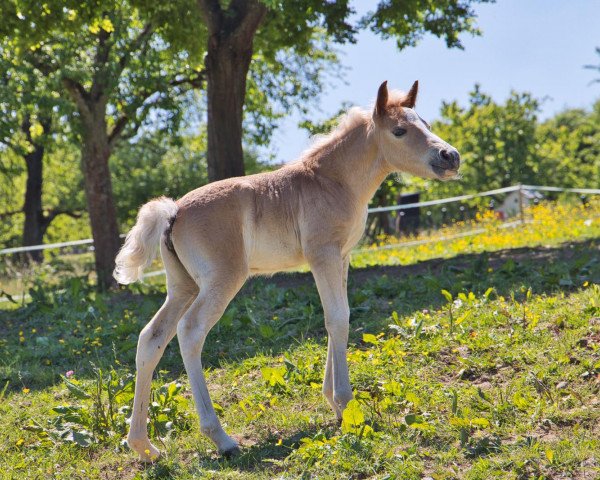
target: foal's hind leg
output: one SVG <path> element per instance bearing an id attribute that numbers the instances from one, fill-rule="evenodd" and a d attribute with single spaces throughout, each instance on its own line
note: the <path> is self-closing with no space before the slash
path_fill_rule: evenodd
<path id="1" fill-rule="evenodd" d="M 167 269 L 167 299 L 163 305 L 142 331 L 139 337 L 136 358 L 137 371 L 136 375 L 135 394 L 129 433 L 127 439 L 128 444 L 140 457 L 141 461 L 151 461 L 158 457 L 159 451 L 149 440 L 147 432 L 147 419 L 152 377 L 153 372 L 162 356 L 167 345 L 175 334 L 178 321 L 194 299 L 197 292 L 196 285 L 176 259 L 168 252 L 163 252 L 163 260 Z"/>
<path id="2" fill-rule="evenodd" d="M 201 431 L 215 443 L 220 453 L 225 454 L 235 451 L 238 446 L 237 442 L 227 435 L 223 429 L 215 413 L 205 380 L 201 358 L 201 353 L 206 337 L 211 329 L 222 316 L 228 304 L 243 284 L 246 278 L 246 272 L 235 274 L 216 274 L 214 272 L 210 278 L 201 277 L 200 291 L 197 297 L 182 318 L 177 328 L 178 340 L 185 367 L 189 377 L 197 411 L 199 416 Z"/>

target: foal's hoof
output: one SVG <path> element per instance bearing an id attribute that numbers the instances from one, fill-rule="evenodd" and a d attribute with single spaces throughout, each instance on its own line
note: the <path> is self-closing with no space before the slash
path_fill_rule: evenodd
<path id="1" fill-rule="evenodd" d="M 158 460 L 160 456 L 160 451 L 150 443 L 144 440 L 138 441 L 132 440 L 128 440 L 128 444 L 132 450 L 139 454 L 139 460 L 144 463 L 152 463 Z"/>
<path id="2" fill-rule="evenodd" d="M 224 450 L 219 450 L 219 454 L 224 458 L 228 458 L 226 459 L 232 458 L 238 456 L 241 452 L 240 446 L 236 444 Z"/>

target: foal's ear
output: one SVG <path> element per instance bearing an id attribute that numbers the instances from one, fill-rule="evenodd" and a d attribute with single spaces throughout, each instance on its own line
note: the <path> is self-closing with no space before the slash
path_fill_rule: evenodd
<path id="1" fill-rule="evenodd" d="M 418 80 L 416 80 L 407 94 L 401 104 L 403 107 L 412 108 L 415 106 L 418 92 Z"/>
<path id="2" fill-rule="evenodd" d="M 387 109 L 388 97 L 387 81 L 385 81 L 379 86 L 378 92 L 377 99 L 375 107 L 374 115 L 380 117 L 384 115 Z"/>

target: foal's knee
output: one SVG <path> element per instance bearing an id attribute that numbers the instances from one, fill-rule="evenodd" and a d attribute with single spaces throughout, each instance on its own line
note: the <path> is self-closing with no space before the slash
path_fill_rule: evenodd
<path id="1" fill-rule="evenodd" d="M 328 333 L 332 338 L 347 338 L 349 333 L 349 310 L 345 309 L 341 311 L 331 315 L 326 316 L 325 321 L 325 326 Z"/>

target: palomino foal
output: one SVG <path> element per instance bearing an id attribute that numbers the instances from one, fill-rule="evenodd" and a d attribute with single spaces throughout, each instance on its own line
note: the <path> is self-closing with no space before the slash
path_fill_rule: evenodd
<path id="1" fill-rule="evenodd" d="M 323 306 L 328 340 L 328 347 L 323 392 L 338 418 L 352 396 L 346 356 L 349 327 L 349 307 L 346 289 L 350 253 L 363 234 L 369 201 L 385 177 L 394 172 L 405 172 L 424 177 L 446 180 L 456 177 L 459 166 L 459 154 L 453 147 L 435 135 L 414 110 L 418 87 L 416 81 L 408 93 L 389 92 L 385 81 L 380 87 L 373 113 L 353 108 L 333 132 L 319 140 L 299 160 L 276 171 L 215 182 L 193 191 L 176 201 L 164 197 L 150 201 L 140 209 L 137 220 L 116 260 L 115 278 L 121 283 L 130 283 L 140 279 L 143 269 L 151 264 L 158 241 L 167 276 L 167 297 L 164 304 L 140 334 L 136 358 L 137 372 L 134 404 L 128 440 L 129 445 L 146 461 L 157 457 L 160 453 L 149 441 L 147 433 L 147 415 L 152 374 L 166 346 L 176 333 L 200 419 L 201 431 L 213 441 L 222 454 L 237 449 L 237 443 L 223 430 L 213 408 L 203 373 L 201 353 L 206 336 L 249 276 L 272 273 L 308 263 L 314 276 Z"/>

